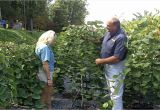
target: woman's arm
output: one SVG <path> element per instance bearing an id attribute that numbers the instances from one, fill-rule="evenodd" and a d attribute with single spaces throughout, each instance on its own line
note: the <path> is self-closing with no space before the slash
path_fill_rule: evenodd
<path id="1" fill-rule="evenodd" d="M 43 69 L 46 74 L 47 78 L 47 82 L 49 86 L 52 86 L 52 81 L 50 75 L 49 66 L 48 61 L 44 61 L 43 64 Z"/>

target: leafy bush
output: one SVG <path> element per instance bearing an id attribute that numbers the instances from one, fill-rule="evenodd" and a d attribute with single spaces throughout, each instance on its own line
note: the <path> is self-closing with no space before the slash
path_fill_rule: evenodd
<path id="1" fill-rule="evenodd" d="M 124 97 L 126 106 L 130 108 L 135 107 L 134 103 L 144 104 L 148 104 L 153 106 L 153 104 L 159 103 L 158 101 L 160 97 L 159 93 L 160 89 L 159 87 L 160 81 L 160 68 L 159 70 L 160 64 L 160 26 L 159 15 L 153 15 L 150 13 L 145 13 L 145 15 L 137 16 L 137 18 L 132 21 L 125 21 L 122 23 L 123 27 L 127 33 L 129 39 L 128 46 L 129 52 L 127 62 L 126 64 L 127 68 L 125 72 L 127 76 L 125 82 L 125 90 Z M 57 69 L 59 73 L 58 77 L 62 75 L 69 77 L 71 81 L 72 85 L 72 91 L 76 91 L 80 89 L 81 96 L 87 99 L 98 99 L 97 90 L 100 90 L 102 94 L 99 94 L 100 98 L 104 92 L 104 79 L 103 72 L 94 63 L 94 59 L 98 57 L 99 52 L 95 49 L 100 48 L 100 44 L 94 42 L 102 36 L 105 30 L 103 29 L 96 24 L 92 23 L 92 25 L 75 26 L 71 26 L 66 29 L 66 31 L 61 33 L 55 50 L 57 53 Z M 85 82 L 87 81 L 87 89 Z M 107 104 L 109 103 L 104 103 Z"/>
<path id="2" fill-rule="evenodd" d="M 1 74 L 0 81 L 0 107 L 8 108 L 8 107 L 21 105 L 25 106 L 36 107 L 41 107 L 40 100 L 39 102 L 41 90 L 43 83 L 40 82 L 36 79 L 37 69 L 40 63 L 38 59 L 35 55 L 34 50 L 35 46 L 30 44 L 34 44 L 35 40 L 36 40 L 39 33 L 34 32 L 31 34 L 25 31 L 8 30 L 2 29 L 0 31 L 1 38 L 0 39 L 0 76 Z M 29 44 L 27 44 L 23 43 L 25 42 Z M 34 37 L 32 36 L 30 35 L 34 35 Z"/>
<path id="3" fill-rule="evenodd" d="M 104 96 L 105 92 L 104 88 L 103 88 L 105 83 L 104 76 L 102 70 L 95 63 L 95 59 L 99 57 L 100 53 L 100 44 L 101 46 L 100 40 L 102 37 L 105 31 L 104 29 L 99 23 L 95 22 L 90 22 L 86 25 L 76 26 L 72 25 L 65 29 L 65 31 L 60 33 L 60 35 L 57 40 L 57 45 L 55 48 L 56 56 L 57 60 L 56 64 L 57 64 L 56 72 L 58 70 L 57 76 L 58 74 L 58 78 L 57 82 L 61 77 L 68 77 L 71 83 L 71 89 L 70 87 L 71 92 L 76 93 L 74 92 L 79 92 L 82 97 L 82 101 L 84 99 L 91 100 L 95 100 Z"/>
<path id="4" fill-rule="evenodd" d="M 128 43 L 129 53 L 127 63 L 127 67 L 128 67 L 126 71 L 127 75 L 125 82 L 126 87 L 125 88 L 125 93 L 124 93 L 127 106 L 132 107 L 134 106 L 132 105 L 136 103 L 143 104 L 148 104 L 152 105 L 158 103 L 159 103 L 160 97 L 160 68 L 159 70 L 160 64 L 160 33 L 159 35 L 160 21 L 159 22 L 160 17 L 157 14 L 155 15 L 146 12 L 145 15 L 140 15 L 134 20 L 129 22 L 125 22 L 123 23 L 124 27 L 128 34 L 129 38 L 129 45 Z"/>
<path id="5" fill-rule="evenodd" d="M 0 72 L 1 76 L 0 81 L 0 106 L 3 107 L 7 107 L 13 105 L 25 105 L 35 107 L 35 106 L 38 107 L 40 103 L 39 101 L 40 97 L 41 89 L 43 85 L 43 84 L 36 79 L 37 70 L 39 63 L 39 59 L 38 61 L 34 53 L 34 46 L 30 45 L 23 44 L 19 45 L 9 42 L 0 42 L 0 48 L 1 46 L 0 53 L 0 61 L 1 59 L 0 66 Z"/>

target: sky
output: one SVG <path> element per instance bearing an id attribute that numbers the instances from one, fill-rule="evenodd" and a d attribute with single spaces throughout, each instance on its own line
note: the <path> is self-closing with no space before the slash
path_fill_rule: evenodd
<path id="1" fill-rule="evenodd" d="M 121 20 L 130 20 L 135 17 L 134 16 L 133 13 L 137 13 L 138 12 L 143 14 L 144 10 L 150 11 L 154 12 L 156 8 L 160 10 L 160 0 L 88 0 L 88 4 L 87 8 L 89 12 L 89 15 L 87 15 L 86 20 L 87 21 L 100 20 L 104 22 L 104 24 L 107 20 L 108 19 L 114 16 L 116 16 Z"/>
<path id="2" fill-rule="evenodd" d="M 136 12 L 143 13 L 144 11 L 145 10 L 150 11 L 154 11 L 154 9 L 159 9 L 160 11 L 160 0 L 87 0 L 88 3 L 87 8 L 87 9 L 89 13 L 86 18 L 86 21 L 90 21 L 99 20 L 104 22 L 104 24 L 107 20 L 108 19 L 114 16 L 117 16 L 121 21 L 125 19 L 126 20 L 132 20 L 130 19 L 134 18 L 133 13 L 138 13 Z"/>

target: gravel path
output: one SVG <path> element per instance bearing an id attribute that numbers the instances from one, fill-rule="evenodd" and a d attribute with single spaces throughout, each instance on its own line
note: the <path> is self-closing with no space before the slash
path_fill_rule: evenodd
<path id="1" fill-rule="evenodd" d="M 53 110 L 96 110 L 94 105 L 96 104 L 93 102 L 91 102 L 87 104 L 89 106 L 85 108 L 88 108 L 86 109 L 80 109 L 81 107 L 81 100 L 76 100 L 74 103 L 73 100 L 68 98 L 64 98 L 63 96 L 59 95 L 57 96 L 56 94 L 55 97 L 54 96 L 52 104 L 53 106 Z"/>

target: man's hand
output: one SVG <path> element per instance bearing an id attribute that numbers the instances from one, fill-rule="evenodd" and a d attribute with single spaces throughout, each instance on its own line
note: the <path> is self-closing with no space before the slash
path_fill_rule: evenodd
<path id="1" fill-rule="evenodd" d="M 95 62 L 97 65 L 102 64 L 103 64 L 103 59 L 98 58 L 98 59 L 95 60 Z"/>
<path id="2" fill-rule="evenodd" d="M 53 84 L 52 80 L 50 79 L 48 79 L 47 82 L 48 86 L 52 86 Z"/>

